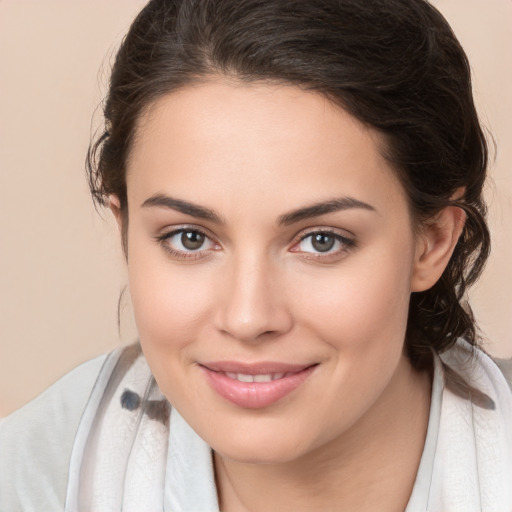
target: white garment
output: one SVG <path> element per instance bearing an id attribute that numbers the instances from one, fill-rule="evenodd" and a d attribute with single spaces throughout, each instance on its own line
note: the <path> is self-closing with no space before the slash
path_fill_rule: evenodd
<path id="1" fill-rule="evenodd" d="M 170 428 L 146 413 L 142 402 L 134 411 L 120 405 L 121 394 L 128 389 L 145 398 L 145 402 L 152 406 L 162 397 L 151 384 L 151 376 L 143 358 L 137 359 L 117 382 L 110 380 L 120 355 L 118 351 L 107 359 L 101 358 L 79 367 L 26 407 L 0 423 L 0 512 L 63 511 L 66 491 L 69 511 L 100 511 L 119 510 L 119 502 L 124 502 L 123 510 L 189 512 L 218 512 L 211 451 L 175 410 L 170 411 Z M 406 512 L 503 512 L 512 512 L 512 395 L 502 374 L 488 357 L 478 351 L 474 365 L 467 364 L 467 346 L 463 343 L 443 355 L 443 360 L 473 386 L 487 395 L 496 406 L 493 410 L 476 405 L 448 380 L 440 359 L 436 358 L 428 432 L 415 484 Z M 87 479 L 87 463 L 94 482 L 87 484 L 100 491 L 87 508 L 79 508 L 76 501 L 83 478 Z M 87 449 L 88 459 L 85 467 L 81 456 L 88 443 L 98 443 L 99 451 Z M 67 491 L 68 466 L 73 439 L 75 444 Z M 126 460 L 130 461 L 125 478 L 117 471 L 126 467 Z M 104 410 L 100 422 L 94 411 Z M 105 408 L 98 407 L 102 399 L 109 405 Z M 87 402 L 87 397 L 96 380 L 95 388 Z M 93 437 L 101 431 L 106 439 Z M 97 431 L 92 424 L 103 426 Z"/>
<path id="2" fill-rule="evenodd" d="M 67 484 L 70 456 L 79 422 L 106 356 L 101 356 L 79 366 L 63 377 L 34 400 L 22 408 L 0 421 L 0 512 L 58 512 L 63 510 Z"/>

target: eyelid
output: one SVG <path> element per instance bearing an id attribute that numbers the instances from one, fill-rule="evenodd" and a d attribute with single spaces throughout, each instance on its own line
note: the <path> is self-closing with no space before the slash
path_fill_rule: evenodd
<path id="1" fill-rule="evenodd" d="M 305 231 L 303 231 L 294 238 L 290 251 L 301 254 L 303 258 L 313 260 L 326 261 L 339 259 L 348 252 L 356 247 L 356 241 L 353 234 L 351 234 L 352 237 L 346 235 L 347 231 L 329 227 L 317 227 L 313 228 L 309 228 Z M 306 239 L 317 234 L 322 234 L 329 235 L 333 237 L 342 244 L 342 247 L 336 251 L 332 252 L 314 252 L 295 250 L 292 249 L 297 246 Z"/>
<path id="2" fill-rule="evenodd" d="M 310 236 L 317 234 L 321 234 L 332 235 L 338 238 L 345 240 L 346 242 L 355 244 L 355 236 L 353 233 L 338 228 L 330 227 L 310 227 L 312 228 L 307 228 L 296 235 L 292 241 L 293 245 L 301 241 Z"/>
<path id="3" fill-rule="evenodd" d="M 200 226 L 187 224 L 187 225 L 172 226 L 158 234 L 153 238 L 161 245 L 166 252 L 176 259 L 189 260 L 201 259 L 209 256 L 212 250 L 219 250 L 216 248 L 220 248 L 220 244 L 216 240 L 209 232 L 209 231 Z M 166 242 L 173 237 L 186 231 L 199 233 L 209 240 L 211 244 L 213 244 L 214 248 L 200 249 L 196 250 L 184 251 L 174 248 Z"/>
<path id="4" fill-rule="evenodd" d="M 180 232 L 187 231 L 195 231 L 200 233 L 212 239 L 212 236 L 209 231 L 202 227 L 197 225 L 191 224 L 180 224 L 176 225 L 168 226 L 159 230 L 159 231 L 154 238 L 162 239 L 167 238 L 171 236 Z"/>

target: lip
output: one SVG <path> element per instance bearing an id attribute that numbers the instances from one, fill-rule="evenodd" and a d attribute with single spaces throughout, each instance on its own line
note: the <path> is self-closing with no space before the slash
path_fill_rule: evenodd
<path id="1" fill-rule="evenodd" d="M 199 367 L 203 373 L 209 385 L 222 397 L 233 404 L 241 408 L 254 409 L 267 407 L 277 402 L 297 389 L 315 370 L 318 364 L 310 364 L 296 365 L 274 362 L 262 362 L 249 364 L 231 361 L 223 361 L 221 362 L 213 362 L 201 363 Z M 286 373 L 282 378 L 266 382 L 242 382 L 227 376 L 226 373 L 237 373 L 249 375 Z"/>

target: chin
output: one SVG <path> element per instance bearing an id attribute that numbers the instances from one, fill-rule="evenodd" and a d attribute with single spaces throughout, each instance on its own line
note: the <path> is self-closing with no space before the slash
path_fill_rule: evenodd
<path id="1" fill-rule="evenodd" d="M 273 428 L 265 431 L 265 429 L 252 429 L 252 432 L 247 430 L 241 435 L 231 434 L 220 440 L 212 440 L 211 443 L 207 440 L 214 451 L 224 458 L 230 459 L 240 463 L 251 464 L 280 464 L 289 462 L 298 459 L 308 451 L 304 444 L 304 437 L 300 442 L 294 437 L 289 436 L 287 432 L 282 429 Z"/>
<path id="2" fill-rule="evenodd" d="M 267 447 L 264 453 L 259 449 L 253 449 L 246 447 L 243 449 L 228 449 L 224 451 L 213 450 L 218 454 L 224 458 L 235 461 L 242 464 L 265 465 L 275 465 L 288 463 L 300 457 L 294 450 L 283 450 L 279 447 L 274 450 L 274 449 Z"/>

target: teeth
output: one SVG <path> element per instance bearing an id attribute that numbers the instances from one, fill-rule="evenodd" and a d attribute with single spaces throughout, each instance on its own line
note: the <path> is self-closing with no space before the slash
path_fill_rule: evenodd
<path id="1" fill-rule="evenodd" d="M 254 382 L 254 377 L 253 375 L 241 374 L 237 374 L 236 380 L 243 382 Z"/>
<path id="2" fill-rule="evenodd" d="M 272 379 L 272 375 L 268 374 L 264 374 L 260 375 L 255 375 L 254 378 L 254 382 L 270 382 Z"/>
<path id="3" fill-rule="evenodd" d="M 239 382 L 244 382 L 248 383 L 253 382 L 270 382 L 274 380 L 281 379 L 285 375 L 284 373 L 264 374 L 259 374 L 255 375 L 245 374 L 240 373 L 226 372 L 226 376 L 231 379 L 241 381 Z"/>

